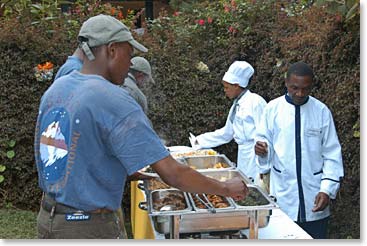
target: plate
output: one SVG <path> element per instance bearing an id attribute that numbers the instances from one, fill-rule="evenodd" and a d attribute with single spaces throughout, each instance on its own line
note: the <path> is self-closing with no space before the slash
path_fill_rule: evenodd
<path id="1" fill-rule="evenodd" d="M 171 146 L 166 148 L 171 152 L 186 152 L 194 150 L 190 147 L 186 146 Z"/>
<path id="2" fill-rule="evenodd" d="M 156 173 L 152 173 L 140 171 L 137 172 L 142 175 L 140 178 L 140 179 L 153 178 L 159 177 L 160 176 Z"/>

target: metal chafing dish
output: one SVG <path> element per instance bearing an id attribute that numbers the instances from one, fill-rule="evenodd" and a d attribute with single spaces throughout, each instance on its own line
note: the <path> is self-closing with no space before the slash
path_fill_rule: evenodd
<path id="1" fill-rule="evenodd" d="M 219 155 L 196 156 L 191 156 L 183 157 L 183 163 L 196 170 L 201 171 L 199 170 L 216 169 L 222 169 L 220 170 L 229 169 L 234 169 L 235 167 L 234 163 L 231 162 L 226 156 L 222 154 L 217 154 Z"/>
<path id="2" fill-rule="evenodd" d="M 235 164 L 228 159 L 225 155 L 221 154 L 216 154 L 214 155 L 191 156 L 187 156 L 175 158 L 177 162 L 181 164 L 186 165 L 200 172 L 200 171 L 211 170 L 215 170 L 219 169 L 222 170 L 233 169 L 235 168 Z M 158 177 L 158 174 L 149 166 L 146 167 L 139 171 L 140 173 L 146 176 L 154 177 Z"/>
<path id="3" fill-rule="evenodd" d="M 246 184 L 251 184 L 252 182 L 249 178 L 236 169 L 230 169 L 226 170 L 220 169 L 216 169 L 218 170 L 199 170 L 201 173 L 202 174 L 209 177 L 223 182 L 224 181 L 232 179 L 237 177 L 242 179 Z"/>
<path id="4" fill-rule="evenodd" d="M 176 214 L 180 214 L 192 211 L 192 207 L 190 203 L 186 192 L 181 191 L 176 189 L 161 189 L 152 191 L 150 196 L 149 203 L 149 212 L 153 215 Z"/>
<path id="5" fill-rule="evenodd" d="M 190 233 L 203 232 L 224 231 L 250 229 L 252 232 L 252 238 L 257 238 L 257 233 L 258 229 L 267 226 L 272 209 L 278 208 L 274 201 L 259 187 L 255 185 L 244 175 L 236 169 L 218 170 L 211 170 L 201 171 L 202 174 L 218 180 L 223 181 L 236 177 L 240 177 L 248 186 L 250 190 L 249 197 L 260 200 L 260 203 L 247 205 L 244 201 L 235 201 L 231 198 L 225 198 L 229 205 L 227 208 L 216 208 L 214 213 L 207 209 L 201 209 L 196 206 L 192 194 L 181 191 L 184 195 L 187 208 L 173 211 L 159 211 L 154 209 L 154 203 L 158 196 L 169 190 L 177 190 L 175 189 L 164 189 L 150 190 L 150 183 L 153 181 L 144 180 L 144 187 L 139 188 L 144 189 L 147 199 L 147 209 L 154 228 L 158 233 L 165 234 L 170 234 L 172 238 L 178 238 L 180 233 Z M 140 208 L 145 207 L 139 205 Z"/>

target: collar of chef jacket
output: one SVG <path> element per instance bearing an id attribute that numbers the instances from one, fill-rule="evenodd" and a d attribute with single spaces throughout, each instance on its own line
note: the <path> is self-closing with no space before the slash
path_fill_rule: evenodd
<path id="1" fill-rule="evenodd" d="M 309 99 L 309 96 L 307 96 L 307 98 L 303 104 L 299 105 L 295 105 L 293 102 L 292 98 L 290 97 L 288 93 L 286 93 L 285 96 L 286 101 L 291 104 L 295 106 L 301 106 L 307 103 Z"/>
<path id="2" fill-rule="evenodd" d="M 236 114 L 237 108 L 239 106 L 238 102 L 241 98 L 248 90 L 249 89 L 244 89 L 237 97 L 234 101 L 233 104 L 234 106 L 232 111 L 231 113 L 230 120 L 232 123 L 234 119 Z"/>

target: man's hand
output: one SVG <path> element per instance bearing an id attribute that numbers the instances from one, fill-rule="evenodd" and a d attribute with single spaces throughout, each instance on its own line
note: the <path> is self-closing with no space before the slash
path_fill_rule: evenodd
<path id="1" fill-rule="evenodd" d="M 231 179 L 224 182 L 228 191 L 228 196 L 232 197 L 234 200 L 239 201 L 237 200 L 242 200 L 248 195 L 249 191 L 248 187 L 242 179 L 238 177 Z"/>
<path id="2" fill-rule="evenodd" d="M 258 155 L 262 157 L 265 157 L 267 155 L 268 151 L 268 147 L 266 142 L 258 141 L 257 141 L 254 148 L 255 150 L 256 155 Z"/>
<path id="3" fill-rule="evenodd" d="M 327 194 L 323 192 L 319 192 L 315 198 L 314 206 L 312 210 L 314 212 L 323 211 L 326 207 L 329 204 L 330 200 L 329 196 Z"/>

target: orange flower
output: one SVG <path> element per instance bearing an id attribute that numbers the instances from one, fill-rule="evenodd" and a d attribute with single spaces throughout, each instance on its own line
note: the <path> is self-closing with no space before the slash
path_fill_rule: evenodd
<path id="1" fill-rule="evenodd" d="M 115 14 L 115 8 L 113 6 L 110 11 L 112 16 L 116 15 Z"/>
<path id="2" fill-rule="evenodd" d="M 38 64 L 37 66 L 38 70 L 48 70 L 52 69 L 54 65 L 50 62 L 46 62 L 43 64 Z"/>

